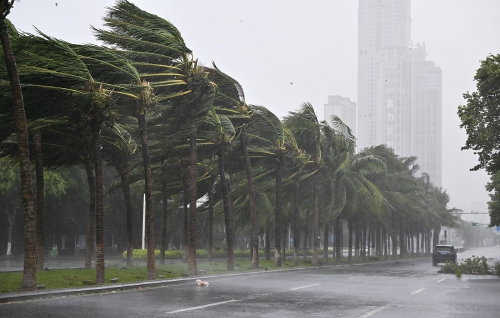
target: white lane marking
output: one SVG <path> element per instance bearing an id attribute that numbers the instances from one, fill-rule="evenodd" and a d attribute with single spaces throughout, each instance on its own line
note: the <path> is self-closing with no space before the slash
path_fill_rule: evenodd
<path id="1" fill-rule="evenodd" d="M 426 289 L 427 288 L 422 288 L 420 289 L 415 291 L 411 293 L 410 294 L 410 295 L 414 295 Z"/>
<path id="2" fill-rule="evenodd" d="M 436 282 L 438 283 L 443 281 L 447 279 L 445 278 L 443 278 L 437 281 Z"/>
<path id="3" fill-rule="evenodd" d="M 219 302 L 205 305 L 201 306 L 187 308 L 169 312 L 166 313 L 169 314 L 181 312 L 193 310 L 200 309 L 208 307 L 220 305 L 232 302 L 240 301 L 238 300 L 229 300 L 227 301 Z"/>
<path id="4" fill-rule="evenodd" d="M 358 276 L 353 276 L 346 279 L 348 279 L 361 278 L 365 276 L 366 275 L 356 275 Z"/>
<path id="5" fill-rule="evenodd" d="M 311 287 L 321 285 L 320 283 L 316 284 L 310 285 L 299 287 L 298 287 L 290 289 L 291 290 L 295 290 Z"/>
<path id="6" fill-rule="evenodd" d="M 388 305 L 384 305 L 386 306 L 382 306 L 375 309 L 363 315 L 358 317 L 359 318 L 364 318 L 368 317 L 385 309 L 390 306 Z"/>

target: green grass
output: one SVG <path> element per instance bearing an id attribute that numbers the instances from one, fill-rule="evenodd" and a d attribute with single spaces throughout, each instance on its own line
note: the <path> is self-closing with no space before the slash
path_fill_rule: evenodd
<path id="1" fill-rule="evenodd" d="M 67 288 L 89 287 L 82 282 L 84 281 L 95 282 L 95 269 L 56 269 L 37 271 L 37 285 L 45 285 L 45 290 Z M 208 262 L 206 261 L 197 261 L 197 267 L 198 271 L 203 270 L 206 272 L 202 276 L 230 273 L 262 271 L 280 269 L 274 266 L 274 260 L 259 260 L 260 267 L 255 269 L 250 268 L 251 264 L 251 260 L 235 260 L 235 271 L 227 271 L 227 261 Z M 119 279 L 118 283 L 126 283 L 147 281 L 147 268 L 145 265 L 122 268 L 115 266 L 105 268 L 105 285 L 112 285 L 111 279 L 115 278 Z M 157 279 L 166 279 L 179 278 L 185 276 L 187 272 L 187 264 L 180 262 L 166 262 L 166 265 L 156 265 Z M 22 272 L 0 272 L 0 293 L 9 293 L 19 291 L 22 279 Z M 283 261 L 281 269 L 289 267 L 293 265 L 293 261 Z M 298 266 L 303 267 L 310 266 L 311 260 L 301 261 Z"/>
<path id="2" fill-rule="evenodd" d="M 95 269 L 52 269 L 37 272 L 37 285 L 45 285 L 46 290 L 54 289 L 88 287 L 82 281 L 88 281 L 91 283 L 95 281 Z M 251 268 L 251 262 L 247 257 L 244 259 L 236 259 L 234 263 L 235 271 L 227 271 L 227 260 L 209 262 L 202 260 L 197 260 L 197 269 L 205 271 L 204 276 L 230 273 L 249 272 L 284 269 L 293 267 L 293 260 L 288 255 L 286 260 L 282 261 L 282 268 L 275 267 L 273 258 L 270 260 L 259 259 L 259 268 Z M 147 268 L 144 264 L 140 266 L 132 266 L 124 268 L 117 266 L 106 267 L 105 272 L 105 285 L 112 285 L 111 279 L 115 278 L 119 279 L 118 283 L 127 283 L 147 281 Z M 187 272 L 187 264 L 179 261 L 166 260 L 166 265 L 155 265 L 158 280 L 185 277 Z M 10 293 L 19 291 L 22 279 L 22 271 L 18 272 L 0 272 L 0 293 Z M 303 260 L 301 255 L 299 261 L 299 267 L 311 267 L 311 258 Z M 322 267 L 323 263 L 322 254 L 318 253 L 318 265 Z M 330 257 L 328 265 L 336 265 L 335 260 Z M 347 257 L 343 257 L 340 264 L 347 264 Z"/>

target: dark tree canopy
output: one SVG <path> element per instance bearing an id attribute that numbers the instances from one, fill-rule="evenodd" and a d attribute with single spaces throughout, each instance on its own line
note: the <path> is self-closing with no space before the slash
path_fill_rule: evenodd
<path id="1" fill-rule="evenodd" d="M 487 184 L 486 189 L 492 193 L 489 194 L 491 201 L 488 202 L 488 207 L 490 218 L 490 227 L 496 226 L 500 226 L 500 171 L 491 176 L 491 182 Z"/>
<path id="2" fill-rule="evenodd" d="M 479 157 L 479 163 L 470 170 L 485 169 L 490 175 L 500 170 L 500 54 L 488 56 L 481 64 L 474 78 L 476 82 L 477 92 L 470 93 L 468 92 L 463 95 L 467 104 L 458 107 L 458 114 L 461 120 L 460 128 L 465 128 L 468 137 L 465 145 L 461 150 L 473 150 Z"/>
<path id="3" fill-rule="evenodd" d="M 461 120 L 460 128 L 465 128 L 468 136 L 466 143 L 462 150 L 470 149 L 479 156 L 479 163 L 470 170 L 485 169 L 492 177 L 492 182 L 487 185 L 486 189 L 493 192 L 490 196 L 492 200 L 488 203 L 490 215 L 490 226 L 500 225 L 500 205 L 499 198 L 500 184 L 498 179 L 500 170 L 500 54 L 495 55 L 490 55 L 483 61 L 474 78 L 476 82 L 477 92 L 463 94 L 468 104 L 459 107 L 458 114 Z"/>

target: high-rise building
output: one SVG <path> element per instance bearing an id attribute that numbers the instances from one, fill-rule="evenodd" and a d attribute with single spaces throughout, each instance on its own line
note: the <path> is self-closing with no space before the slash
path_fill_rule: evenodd
<path id="1" fill-rule="evenodd" d="M 348 98 L 337 95 L 333 96 L 328 96 L 328 103 L 324 105 L 324 113 L 325 119 L 330 125 L 334 125 L 333 124 L 331 119 L 333 114 L 334 115 L 340 118 L 351 130 L 355 135 L 356 129 L 356 122 L 357 118 L 356 113 L 356 103 L 352 101 Z"/>
<path id="2" fill-rule="evenodd" d="M 410 134 L 411 138 L 410 143 L 410 154 L 418 158 L 417 162 L 421 167 L 420 171 L 428 173 L 431 178 L 430 180 L 433 184 L 441 186 L 442 178 L 442 80 L 441 68 L 435 66 L 433 62 L 425 60 L 425 45 L 418 45 L 412 48 L 413 57 L 412 72 L 411 110 Z"/>
<path id="3" fill-rule="evenodd" d="M 441 185 L 441 151 L 442 147 L 441 134 L 441 69 L 425 59 L 425 45 L 411 45 L 411 0 L 360 0 L 358 11 L 358 99 L 357 144 L 359 149 L 375 145 L 384 144 L 394 149 L 395 153 L 401 156 L 417 156 L 417 162 L 421 167 L 420 172 L 428 172 L 434 185 Z"/>

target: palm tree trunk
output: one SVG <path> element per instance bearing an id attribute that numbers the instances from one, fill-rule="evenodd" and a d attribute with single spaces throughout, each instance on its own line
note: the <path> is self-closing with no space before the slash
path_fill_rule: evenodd
<path id="1" fill-rule="evenodd" d="M 138 124 L 140 132 L 140 136 L 142 147 L 142 152 L 144 168 L 146 207 L 146 228 L 147 250 L 147 275 L 148 279 L 156 279 L 154 247 L 154 218 L 152 192 L 152 183 L 150 161 L 147 133 L 145 113 L 138 116 Z"/>
<path id="2" fill-rule="evenodd" d="M 431 243 L 432 230 L 429 228 L 428 227 L 427 234 L 427 253 L 429 256 L 432 252 L 433 246 Z M 467 244 L 469 243 L 467 238 Z"/>
<path id="3" fill-rule="evenodd" d="M 220 151 L 217 155 L 218 157 L 218 161 L 219 175 L 222 192 L 224 212 L 224 218 L 226 230 L 226 237 L 228 252 L 227 271 L 234 271 L 234 249 L 233 232 L 232 209 L 230 202 L 228 183 L 225 175 L 225 171 L 224 152 Z"/>
<path id="4" fill-rule="evenodd" d="M 413 244 L 415 244 L 414 249 L 414 255 L 417 256 L 419 255 L 419 242 L 420 244 L 419 234 L 418 230 L 414 232 L 413 239 Z"/>
<path id="5" fill-rule="evenodd" d="M 368 227 L 367 230 L 367 242 L 368 240 L 367 256 L 368 260 L 370 259 L 371 255 L 372 244 L 373 230 L 371 227 Z"/>
<path id="6" fill-rule="evenodd" d="M 361 232 L 362 232 L 358 225 L 356 225 L 355 238 L 355 251 L 356 261 L 358 261 L 360 260 L 361 252 L 360 248 L 361 246 Z"/>
<path id="7" fill-rule="evenodd" d="M 404 258 L 405 254 L 405 242 L 404 231 L 404 227 L 402 221 L 400 221 L 400 222 L 399 234 L 400 258 Z"/>
<path id="8" fill-rule="evenodd" d="M 299 259 L 300 237 L 300 232 L 299 215 L 300 211 L 299 200 L 299 188 L 300 178 L 296 176 L 294 184 L 294 203 L 293 226 L 293 244 L 294 248 L 293 255 L 294 266 L 299 266 Z"/>
<path id="9" fill-rule="evenodd" d="M 319 235 L 319 200 L 317 186 L 317 176 L 314 181 L 313 189 L 314 195 L 314 221 L 313 227 L 314 225 L 313 232 L 313 255 L 311 265 L 313 266 L 317 266 L 318 264 L 318 257 Z"/>
<path id="10" fill-rule="evenodd" d="M 252 232 L 252 244 L 253 254 L 251 267 L 255 268 L 259 267 L 258 244 L 258 224 L 256 208 L 256 199 L 254 187 L 254 182 L 252 173 L 252 169 L 249 157 L 245 135 L 245 129 L 246 128 L 242 127 L 240 137 L 242 151 L 245 159 L 245 165 L 247 177 L 248 184 L 249 200 L 251 220 Z"/>
<path id="11" fill-rule="evenodd" d="M 306 260 L 307 256 L 307 242 L 309 234 L 309 213 L 306 213 L 305 227 L 304 231 L 303 250 L 303 260 Z"/>
<path id="12" fill-rule="evenodd" d="M 95 214 L 96 252 L 96 273 L 95 284 L 103 284 L 105 280 L 104 242 L 104 218 L 103 201 L 104 197 L 102 167 L 101 147 L 100 138 L 100 124 L 94 124 L 93 127 L 94 151 L 94 164 L 96 187 L 96 210 Z"/>
<path id="13" fill-rule="evenodd" d="M 91 261 L 93 252 L 94 244 L 95 217 L 96 203 L 96 184 L 94 174 L 94 169 L 92 163 L 87 161 L 85 164 L 85 168 L 87 176 L 89 187 L 90 196 L 88 220 L 87 227 L 86 243 L 85 258 L 85 269 L 91 269 Z"/>
<path id="14" fill-rule="evenodd" d="M 183 262 L 186 263 L 188 262 L 188 210 L 189 198 L 187 182 L 186 177 L 188 176 L 183 176 L 183 235 L 182 239 L 183 257 Z"/>
<path id="15" fill-rule="evenodd" d="M 7 235 L 8 242 L 7 247 L 7 251 L 6 255 L 12 255 L 12 250 L 11 252 L 12 244 L 12 233 L 15 221 L 15 218 L 17 213 L 17 209 L 15 205 L 12 205 L 12 209 L 10 213 L 9 210 L 9 203 L 5 208 L 5 212 L 7 216 L 8 220 Z"/>
<path id="16" fill-rule="evenodd" d="M 168 183 L 168 176 L 167 171 L 168 167 L 165 159 L 162 166 L 162 228 L 160 246 L 160 259 L 159 264 L 164 266 L 165 262 L 165 253 L 167 240 L 168 204 L 168 191 L 167 187 Z"/>
<path id="17" fill-rule="evenodd" d="M 420 238 L 420 242 L 419 253 L 420 256 L 425 254 L 424 245 L 424 240 L 425 234 L 424 236 L 424 231 L 421 231 L 419 234 Z"/>
<path id="18" fill-rule="evenodd" d="M 363 226 L 362 235 L 362 242 L 361 240 L 362 247 L 361 245 L 362 251 L 362 261 L 365 262 L 367 261 L 367 256 L 366 241 L 368 240 L 367 237 L 367 228 L 364 224 Z"/>
<path id="19" fill-rule="evenodd" d="M 397 259 L 397 245 L 398 247 L 397 235 L 395 234 L 391 236 L 392 246 L 392 259 Z"/>
<path id="20" fill-rule="evenodd" d="M 342 222 L 339 216 L 335 221 L 335 241 L 336 259 L 336 263 L 340 265 L 342 258 L 343 254 L 342 243 Z"/>
<path id="21" fill-rule="evenodd" d="M 198 275 L 196 260 L 196 236 L 197 226 L 196 222 L 197 216 L 197 206 L 196 208 L 197 200 L 197 134 L 196 130 L 191 133 L 190 140 L 190 155 L 189 178 L 190 179 L 189 186 L 189 196 L 190 200 L 188 228 L 189 233 L 188 238 L 188 275 Z"/>
<path id="22" fill-rule="evenodd" d="M 286 227 L 282 227 L 282 232 L 281 249 L 281 259 L 282 261 L 286 261 L 286 244 L 287 234 Z"/>
<path id="23" fill-rule="evenodd" d="M 382 254 L 381 243 L 381 231 L 378 225 L 376 225 L 374 235 L 375 235 L 374 239 L 375 247 L 375 256 L 379 259 L 381 259 Z"/>
<path id="24" fill-rule="evenodd" d="M 323 260 L 325 265 L 328 264 L 328 260 L 329 244 L 328 240 L 329 234 L 329 228 L 328 223 L 325 224 L 324 233 L 324 243 L 323 256 Z"/>
<path id="25" fill-rule="evenodd" d="M 24 244 L 25 248 L 24 255 L 24 259 L 23 276 L 21 284 L 21 290 L 32 290 L 36 289 L 36 219 L 34 211 L 33 192 L 31 181 L 31 171 L 29 157 L 29 150 L 28 131 L 26 123 L 26 118 L 21 87 L 19 80 L 15 58 L 12 49 L 4 16 L 0 21 L 0 41 L 1 39 L 9 79 L 12 92 L 16 122 L 17 139 L 19 155 L 20 169 L 20 175 L 22 190 L 23 211 L 24 225 Z"/>
<path id="26" fill-rule="evenodd" d="M 215 179 L 216 178 L 212 177 L 210 179 L 210 183 L 208 193 L 208 223 L 207 244 L 207 261 L 210 262 L 212 261 L 213 239 L 213 221 L 214 209 L 213 207 L 214 203 L 213 192 L 213 188 L 215 183 Z"/>
<path id="27" fill-rule="evenodd" d="M 133 251 L 132 214 L 132 210 L 130 189 L 128 173 L 128 165 L 124 164 L 116 167 L 120 176 L 122 185 L 122 191 L 123 191 L 126 210 L 126 233 L 127 247 L 126 266 L 132 266 Z"/>
<path id="28" fill-rule="evenodd" d="M 44 186 L 43 163 L 43 159 L 41 139 L 41 132 L 38 130 L 33 133 L 34 148 L 35 152 L 36 172 L 36 192 L 37 190 L 36 199 L 37 203 L 36 210 L 36 250 L 37 266 L 37 270 L 44 270 Z"/>
<path id="29" fill-rule="evenodd" d="M 270 248 L 271 244 L 270 237 L 270 226 L 268 225 L 266 229 L 266 233 L 265 234 L 266 238 L 265 245 L 265 258 L 266 260 L 270 260 Z"/>
<path id="30" fill-rule="evenodd" d="M 353 230 L 351 221 L 348 221 L 348 263 L 351 263 L 352 261 L 352 243 L 353 236 L 352 238 L 353 232 L 352 234 Z"/>
<path id="31" fill-rule="evenodd" d="M 391 235 L 392 247 L 392 259 L 397 259 L 397 248 L 398 244 L 397 239 L 397 234 L 395 233 Z M 393 214 L 391 219 L 392 227 L 396 232 L 396 216 L 394 215 Z"/>
<path id="32" fill-rule="evenodd" d="M 385 260 L 389 259 L 388 258 L 388 242 L 387 233 L 385 228 L 383 228 L 382 231 L 382 245 L 384 257 Z"/>
<path id="33" fill-rule="evenodd" d="M 281 267 L 282 255 L 280 250 L 281 246 L 280 238 L 281 232 L 281 212 L 282 208 L 281 203 L 281 192 L 282 190 L 281 185 L 282 181 L 281 160 L 278 158 L 276 158 L 276 195 L 275 218 L 275 256 L 274 263 L 275 267 Z"/>

